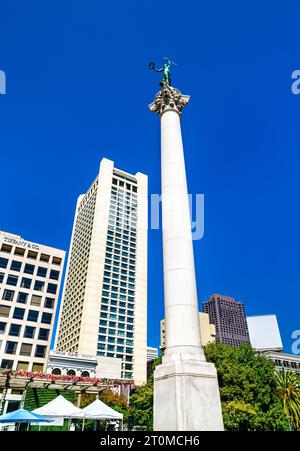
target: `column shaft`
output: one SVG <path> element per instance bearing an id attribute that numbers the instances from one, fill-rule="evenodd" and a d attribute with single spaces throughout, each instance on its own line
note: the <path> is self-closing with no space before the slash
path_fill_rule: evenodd
<path id="1" fill-rule="evenodd" d="M 164 284 L 166 339 L 166 352 L 172 352 L 180 353 L 182 347 L 201 348 L 201 344 L 195 271 L 189 204 L 180 120 L 179 114 L 173 110 L 168 110 L 161 115 L 161 146 L 162 198 L 163 249 L 164 271 Z"/>

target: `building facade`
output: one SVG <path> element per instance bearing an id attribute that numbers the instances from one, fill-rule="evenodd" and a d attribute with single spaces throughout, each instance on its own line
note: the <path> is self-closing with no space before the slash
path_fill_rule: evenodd
<path id="1" fill-rule="evenodd" d="M 282 352 L 276 352 L 268 351 L 261 354 L 263 355 L 274 362 L 275 368 L 278 371 L 283 370 L 294 371 L 300 374 L 300 356 L 299 356 L 292 354 L 286 354 Z"/>
<path id="2" fill-rule="evenodd" d="M 56 309 L 64 263 L 65 251 L 24 240 L 21 236 L 0 231 L 0 368 L 6 369 L 42 372 L 46 369 Z"/>
<path id="3" fill-rule="evenodd" d="M 115 168 L 113 161 L 102 159 L 98 175 L 86 193 L 78 198 L 73 228 L 57 336 L 55 347 L 56 351 L 122 359 L 122 379 L 134 379 L 138 385 L 146 381 L 147 290 L 147 176 L 140 173 L 132 175 Z"/>
<path id="4" fill-rule="evenodd" d="M 148 345 L 147 350 L 147 362 L 150 361 L 152 361 L 158 358 L 158 349 L 154 347 L 149 347 Z"/>
<path id="5" fill-rule="evenodd" d="M 55 351 L 50 351 L 47 369 L 47 374 L 74 376 L 93 378 L 121 379 L 121 374 L 122 360 L 117 358 L 90 356 L 74 354 L 63 353 Z"/>
<path id="6" fill-rule="evenodd" d="M 279 329 L 276 315 L 260 315 L 256 316 L 247 316 L 247 323 L 249 334 L 250 342 L 253 348 L 256 352 L 261 353 L 267 351 L 271 351 L 280 352 L 283 350 L 283 346 Z"/>
<path id="7" fill-rule="evenodd" d="M 203 311 L 209 315 L 210 323 L 214 324 L 216 328 L 216 339 L 220 342 L 234 346 L 239 346 L 244 343 L 249 341 L 249 336 L 244 308 L 244 305 L 240 302 L 238 302 L 232 297 L 219 294 L 214 294 L 210 296 L 209 300 L 203 303 Z"/>
<path id="8" fill-rule="evenodd" d="M 209 315 L 205 313 L 201 312 L 199 312 L 200 328 L 200 333 L 202 346 L 204 346 L 211 342 L 215 341 L 216 335 L 216 330 L 214 324 L 211 324 L 209 319 Z M 165 348 L 165 320 L 163 319 L 160 323 L 160 347 L 163 351 Z"/>

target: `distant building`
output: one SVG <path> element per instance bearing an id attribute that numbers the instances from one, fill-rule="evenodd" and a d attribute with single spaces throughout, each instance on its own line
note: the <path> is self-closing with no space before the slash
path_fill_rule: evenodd
<path id="1" fill-rule="evenodd" d="M 285 370 L 294 371 L 300 374 L 300 356 L 298 356 L 291 354 L 286 354 L 281 352 L 277 352 L 267 351 L 269 352 L 265 352 L 261 355 L 263 355 L 274 362 L 276 370 L 280 370 L 284 369 Z"/>
<path id="2" fill-rule="evenodd" d="M 50 351 L 47 369 L 47 374 L 62 375 L 75 376 L 96 378 L 119 379 L 121 378 L 121 373 L 122 359 L 107 357 L 72 354 L 55 351 Z"/>
<path id="3" fill-rule="evenodd" d="M 152 372 L 153 365 L 155 361 L 158 357 L 158 349 L 153 347 L 149 347 L 148 345 L 147 350 L 147 380 L 148 378 Z"/>
<path id="4" fill-rule="evenodd" d="M 210 296 L 209 300 L 203 303 L 203 311 L 208 314 L 210 323 L 214 324 L 216 328 L 216 339 L 220 342 L 234 346 L 239 346 L 244 343 L 249 341 L 249 336 L 244 308 L 244 305 L 240 302 L 238 302 L 232 297 L 219 294 L 214 294 Z"/>
<path id="5" fill-rule="evenodd" d="M 204 346 L 209 343 L 215 341 L 216 335 L 216 330 L 214 324 L 211 324 L 210 319 L 209 321 L 209 316 L 207 313 L 199 312 L 200 328 L 201 341 L 203 346 Z M 160 321 L 160 348 L 163 350 L 165 347 L 165 321 L 164 319 Z"/>
<path id="6" fill-rule="evenodd" d="M 252 346 L 256 352 L 273 351 L 279 352 L 283 350 L 283 346 L 277 321 L 276 315 L 261 315 L 257 316 L 247 316 L 247 322 L 250 340 Z"/>
<path id="7" fill-rule="evenodd" d="M 149 347 L 148 345 L 147 350 L 147 362 L 150 361 L 155 360 L 158 356 L 158 349 L 154 347 Z"/>

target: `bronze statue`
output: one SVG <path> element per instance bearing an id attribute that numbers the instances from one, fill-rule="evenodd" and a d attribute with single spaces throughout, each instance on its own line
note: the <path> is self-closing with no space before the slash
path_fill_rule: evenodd
<path id="1" fill-rule="evenodd" d="M 170 86 L 171 85 L 171 81 L 170 68 L 171 64 L 178 66 L 168 58 L 166 57 L 163 58 L 168 62 L 165 63 L 161 69 L 157 69 L 154 62 L 149 63 L 149 67 L 151 70 L 155 70 L 157 72 L 163 72 L 163 77 L 160 82 L 160 86 L 163 86 L 164 82 L 165 83 Z"/>

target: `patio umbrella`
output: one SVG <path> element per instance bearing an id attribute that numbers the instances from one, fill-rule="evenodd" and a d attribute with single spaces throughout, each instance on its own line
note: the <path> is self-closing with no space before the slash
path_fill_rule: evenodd
<path id="1" fill-rule="evenodd" d="M 18 423 L 18 425 L 21 423 L 28 423 L 26 424 L 35 423 L 39 423 L 43 422 L 48 423 L 52 422 L 53 420 L 41 415 L 35 414 L 22 408 L 17 410 L 16 410 L 0 416 L 0 423 Z"/>

